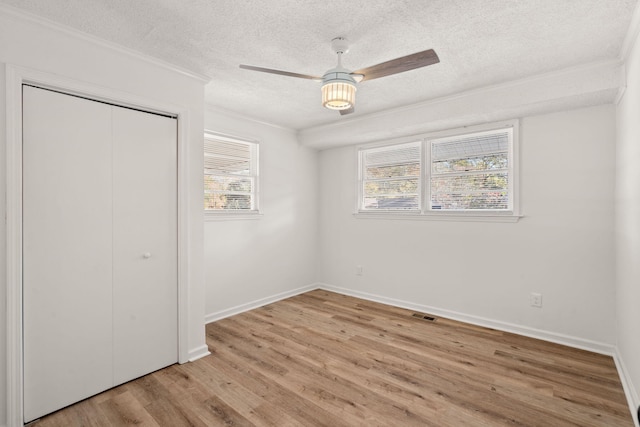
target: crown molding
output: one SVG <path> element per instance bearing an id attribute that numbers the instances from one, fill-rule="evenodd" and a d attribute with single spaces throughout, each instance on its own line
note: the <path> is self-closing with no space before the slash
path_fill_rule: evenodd
<path id="1" fill-rule="evenodd" d="M 231 118 L 264 126 L 283 131 L 296 135 L 297 131 L 294 129 L 269 122 L 252 117 L 230 110 L 219 107 L 205 102 L 205 112 L 209 111 L 215 114 L 223 115 Z"/>
<path id="2" fill-rule="evenodd" d="M 45 18 L 8 5 L 0 4 L 0 13 L 41 26 L 54 31 L 118 52 L 122 54 L 148 63 L 206 84 L 212 79 L 209 76 L 189 70 L 168 62 L 140 52 L 100 38 Z"/>

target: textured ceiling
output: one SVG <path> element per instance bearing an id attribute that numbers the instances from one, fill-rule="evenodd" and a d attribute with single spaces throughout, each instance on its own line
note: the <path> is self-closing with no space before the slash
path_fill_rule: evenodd
<path id="1" fill-rule="evenodd" d="M 583 64 L 618 57 L 637 0 L 360 0 L 323 1 L 273 0 L 0 0 L 4 3 L 211 77 L 206 89 L 206 100 L 208 104 L 292 129 L 303 129 L 461 92 L 467 90 Z M 350 51 L 342 58 L 345 68 L 357 69 L 430 48 L 437 52 L 441 62 L 435 65 L 363 83 L 358 88 L 355 114 L 343 117 L 321 107 L 319 82 L 238 69 L 240 63 L 307 74 L 319 75 L 336 64 L 336 57 L 330 48 L 330 40 L 343 35 L 350 41 Z"/>

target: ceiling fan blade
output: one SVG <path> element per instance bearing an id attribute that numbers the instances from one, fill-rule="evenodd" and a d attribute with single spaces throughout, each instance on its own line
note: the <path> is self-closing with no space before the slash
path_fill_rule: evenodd
<path id="1" fill-rule="evenodd" d="M 284 71 L 266 68 L 247 65 L 241 64 L 239 67 L 243 69 L 281 75 L 285 76 L 301 78 L 313 80 L 318 81 L 322 81 L 322 77 L 314 76 L 303 74 L 295 73 Z"/>
<path id="2" fill-rule="evenodd" d="M 344 115 L 353 113 L 355 110 L 355 109 L 352 105 L 352 107 L 343 110 L 339 110 L 340 114 L 340 115 Z"/>
<path id="3" fill-rule="evenodd" d="M 432 48 L 431 49 L 405 56 L 352 72 L 351 74 L 355 74 L 364 75 L 362 81 L 370 80 L 407 71 L 418 68 L 434 64 L 439 62 L 439 59 L 436 53 Z"/>

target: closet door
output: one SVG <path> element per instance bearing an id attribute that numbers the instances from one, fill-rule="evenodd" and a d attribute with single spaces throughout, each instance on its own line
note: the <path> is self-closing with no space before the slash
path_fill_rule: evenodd
<path id="1" fill-rule="evenodd" d="M 113 254 L 114 342 L 114 384 L 120 384 L 178 361 L 177 336 L 177 119 L 121 108 L 113 108 L 113 159 L 114 163 L 113 188 Z"/>
<path id="2" fill-rule="evenodd" d="M 45 90 L 25 86 L 23 90 L 23 254 L 24 266 L 23 289 L 24 405 L 25 422 L 30 421 L 117 385 L 177 362 L 177 120 Z"/>
<path id="3" fill-rule="evenodd" d="M 24 407 L 25 421 L 29 421 L 111 387 L 113 382 L 112 357 L 112 224 L 111 106 L 49 91 L 25 86 L 23 92 L 23 334 L 24 370 Z"/>

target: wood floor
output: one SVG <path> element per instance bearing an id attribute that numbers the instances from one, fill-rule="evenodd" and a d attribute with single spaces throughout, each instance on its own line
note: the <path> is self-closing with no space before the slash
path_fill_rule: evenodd
<path id="1" fill-rule="evenodd" d="M 634 426 L 612 357 L 440 318 L 430 321 L 412 316 L 414 312 L 320 290 L 316 290 L 207 325 L 207 341 L 212 355 L 192 363 L 172 366 L 98 395 L 46 417 L 32 425 L 37 427 L 68 426 L 332 426 Z"/>

